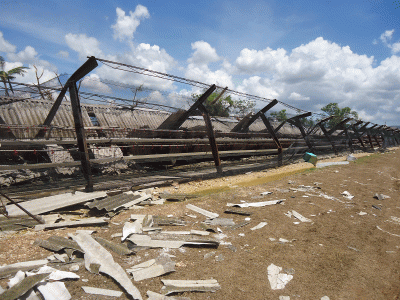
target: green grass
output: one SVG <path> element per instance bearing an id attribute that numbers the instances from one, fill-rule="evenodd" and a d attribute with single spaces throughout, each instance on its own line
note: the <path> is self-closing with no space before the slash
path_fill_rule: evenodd
<path id="1" fill-rule="evenodd" d="M 362 164 L 367 163 L 372 160 L 378 158 L 380 155 L 380 153 L 376 153 L 372 154 L 368 156 L 366 156 L 359 158 L 356 160 L 355 161 L 356 164 Z"/>

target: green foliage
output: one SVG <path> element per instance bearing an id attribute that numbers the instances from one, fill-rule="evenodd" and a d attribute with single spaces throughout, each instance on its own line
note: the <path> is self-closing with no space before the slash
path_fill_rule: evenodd
<path id="1" fill-rule="evenodd" d="M 276 112 L 271 112 L 270 115 L 275 118 L 280 122 L 282 122 L 288 119 L 286 111 L 286 109 L 281 110 Z"/>
<path id="2" fill-rule="evenodd" d="M 253 110 L 255 103 L 251 101 L 245 100 L 234 100 L 229 96 L 219 98 L 216 102 L 214 100 L 218 97 L 219 93 L 215 92 L 209 96 L 203 104 L 211 116 L 229 117 L 232 114 L 238 114 L 239 116 L 243 116 Z M 192 101 L 194 102 L 198 100 L 201 95 L 194 94 L 196 95 L 192 95 Z"/>
<path id="3" fill-rule="evenodd" d="M 315 124 L 314 120 L 310 117 L 311 118 L 302 118 L 301 121 L 303 125 L 303 126 L 308 127 L 313 127 Z"/>
<path id="4" fill-rule="evenodd" d="M 26 67 L 17 67 L 12 69 L 7 72 L 4 70 L 5 62 L 4 58 L 0 55 L 0 79 L 3 83 L 5 88 L 5 92 L 6 96 L 9 96 L 7 84 L 8 82 L 9 86 L 9 87 L 12 91 L 11 80 L 15 79 L 15 75 L 19 75 L 24 76 L 26 69 L 30 69 Z"/>
<path id="5" fill-rule="evenodd" d="M 334 116 L 334 118 L 333 118 L 327 122 L 327 127 L 331 128 L 343 120 L 350 117 L 351 118 L 358 119 L 358 115 L 356 111 L 352 111 L 350 107 L 339 108 L 338 103 L 329 103 L 328 105 L 324 106 L 321 110 L 325 112 L 330 116 Z"/>

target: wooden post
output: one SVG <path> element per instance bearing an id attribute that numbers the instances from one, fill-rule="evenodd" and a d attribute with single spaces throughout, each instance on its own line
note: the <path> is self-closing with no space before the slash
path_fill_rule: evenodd
<path id="1" fill-rule="evenodd" d="M 283 157 L 282 148 L 281 144 L 276 134 L 275 133 L 273 128 L 265 114 L 261 114 L 261 118 L 269 133 L 271 134 L 272 138 L 273 138 L 278 150 L 278 166 L 281 166 L 282 164 Z"/>
<path id="2" fill-rule="evenodd" d="M 81 162 L 83 173 L 85 178 L 87 182 L 86 191 L 91 193 L 93 190 L 93 181 L 90 162 L 88 152 L 83 122 L 80 103 L 78 92 L 76 85 L 76 83 L 70 84 L 69 90 L 71 101 L 71 105 L 73 114 L 78 145 Z"/>
<path id="3" fill-rule="evenodd" d="M 222 168 L 220 159 L 218 149 L 216 142 L 213 128 L 209 113 L 203 104 L 201 104 L 197 107 L 202 111 L 202 113 L 205 123 L 207 132 L 209 139 L 210 144 L 214 160 L 217 171 L 217 173 L 222 173 Z"/>
<path id="4" fill-rule="evenodd" d="M 213 93 L 216 88 L 216 85 L 214 84 L 186 111 L 180 111 L 177 115 L 175 114 L 171 114 L 157 129 L 177 130 L 185 121 L 190 115 L 194 113 L 205 100 Z"/>
<path id="5" fill-rule="evenodd" d="M 332 147 L 333 150 L 336 156 L 338 153 L 337 149 L 336 149 L 334 141 L 332 140 L 323 123 L 324 123 L 332 119 L 335 116 L 331 116 L 329 117 L 324 119 L 318 122 L 316 125 L 318 125 L 324 134 L 325 136 L 332 146 Z"/>

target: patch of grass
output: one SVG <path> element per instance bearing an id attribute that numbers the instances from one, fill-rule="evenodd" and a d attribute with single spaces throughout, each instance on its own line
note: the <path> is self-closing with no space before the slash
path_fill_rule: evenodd
<path id="1" fill-rule="evenodd" d="M 378 158 L 380 155 L 380 153 L 376 153 L 372 154 L 368 156 L 366 156 L 359 158 L 356 160 L 355 161 L 356 164 L 362 164 L 367 163 L 372 160 Z"/>

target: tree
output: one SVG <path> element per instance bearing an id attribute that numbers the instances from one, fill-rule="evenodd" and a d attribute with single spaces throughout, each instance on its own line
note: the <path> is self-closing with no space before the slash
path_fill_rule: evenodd
<path id="1" fill-rule="evenodd" d="M 219 94 L 220 93 L 214 92 L 203 102 L 203 106 L 204 105 L 211 116 L 229 117 L 232 113 L 236 113 L 240 116 L 242 116 L 254 109 L 255 104 L 253 101 L 245 100 L 233 100 L 230 96 L 222 97 L 215 101 Z M 201 95 L 193 94 L 191 101 L 193 102 L 197 101 Z"/>
<path id="2" fill-rule="evenodd" d="M 5 62 L 4 58 L 0 55 L 0 79 L 3 83 L 5 88 L 5 92 L 6 96 L 9 96 L 7 85 L 8 82 L 11 91 L 12 91 L 11 80 L 15 79 L 15 75 L 19 75 L 24 76 L 27 68 L 28 70 L 29 68 L 23 66 L 14 68 L 8 71 L 5 71 L 4 66 L 5 68 Z"/>
<path id="3" fill-rule="evenodd" d="M 358 115 L 356 111 L 352 111 L 350 107 L 339 108 L 338 103 L 330 103 L 327 105 L 320 109 L 330 116 L 334 116 L 334 118 L 333 118 L 327 122 L 327 126 L 328 128 L 332 128 L 337 124 L 347 118 L 353 118 L 357 120 L 358 119 Z"/>
<path id="4" fill-rule="evenodd" d="M 276 112 L 271 112 L 270 115 L 275 118 L 280 122 L 282 122 L 288 119 L 286 112 L 286 109 L 281 110 Z"/>

